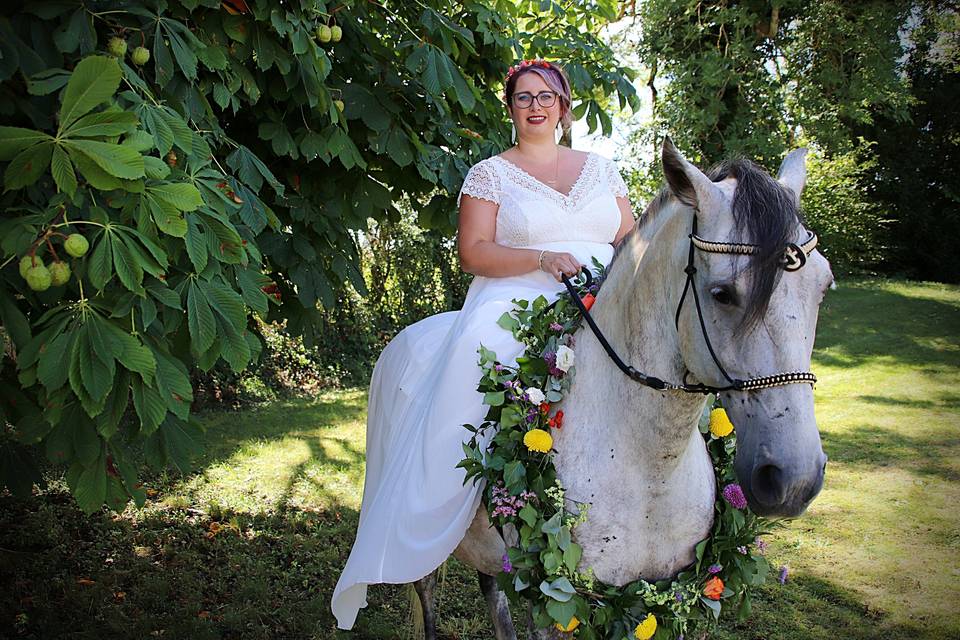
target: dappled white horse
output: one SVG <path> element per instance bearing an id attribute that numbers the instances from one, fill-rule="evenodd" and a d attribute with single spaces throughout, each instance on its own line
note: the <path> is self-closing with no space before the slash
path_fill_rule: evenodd
<path id="1" fill-rule="evenodd" d="M 805 181 L 804 149 L 787 155 L 775 180 L 750 161 L 734 159 L 705 174 L 688 162 L 667 138 L 662 157 L 667 184 L 621 244 L 591 313 L 614 350 L 636 370 L 674 384 L 661 389 L 637 383 L 642 374 L 624 375 L 585 324 L 576 335 L 577 380 L 562 403 L 566 427 L 555 436 L 555 464 L 569 500 L 591 504 L 587 521 L 574 529 L 574 538 L 583 547 L 582 568 L 592 567 L 597 579 L 620 586 L 641 577 L 650 581 L 674 575 L 695 560 L 694 547 L 711 529 L 715 496 L 714 470 L 697 426 L 706 397 L 675 388 L 717 387 L 737 432 L 736 473 L 752 510 L 763 516 L 799 516 L 822 487 L 826 460 L 815 421 L 810 366 L 819 305 L 833 279 L 826 259 L 815 250 L 816 238 L 805 229 L 799 216 L 799 197 Z M 498 640 L 516 638 L 505 599 L 492 577 L 500 570 L 505 543 L 481 507 L 454 556 L 478 569 Z M 435 638 L 432 589 L 436 578 L 431 575 L 415 583 L 423 607 L 426 639 Z"/>

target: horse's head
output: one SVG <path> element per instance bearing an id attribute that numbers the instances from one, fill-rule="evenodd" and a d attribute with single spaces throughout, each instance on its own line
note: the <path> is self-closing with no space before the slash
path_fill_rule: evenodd
<path id="1" fill-rule="evenodd" d="M 685 237 L 678 245 L 676 259 L 686 265 L 692 251 L 694 270 L 684 302 L 677 319 L 681 356 L 692 377 L 704 385 L 730 387 L 731 381 L 756 379 L 787 372 L 809 372 L 819 305 L 833 278 L 827 260 L 806 241 L 811 238 L 800 217 L 799 199 L 805 180 L 804 150 L 793 151 L 784 159 L 776 180 L 749 160 L 727 161 L 705 174 L 686 160 L 668 139 L 663 144 L 663 165 L 671 194 L 691 208 L 690 219 L 696 216 L 696 247 Z M 748 390 L 723 391 L 722 401 L 737 431 L 736 474 L 752 509 L 760 515 L 796 516 L 803 512 L 822 487 L 826 462 L 814 414 L 812 386 L 805 382 Z"/>

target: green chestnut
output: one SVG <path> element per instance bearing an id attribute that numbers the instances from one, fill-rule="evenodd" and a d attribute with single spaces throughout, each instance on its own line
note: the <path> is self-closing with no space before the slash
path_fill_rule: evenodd
<path id="1" fill-rule="evenodd" d="M 68 236 L 64 243 L 64 248 L 69 255 L 75 258 L 79 258 L 85 255 L 89 249 L 89 243 L 83 235 L 74 233 Z"/>
<path id="2" fill-rule="evenodd" d="M 146 48 L 142 46 L 138 46 L 133 51 L 131 55 L 131 59 L 134 64 L 138 66 L 142 66 L 150 60 L 150 51 Z"/>
<path id="3" fill-rule="evenodd" d="M 49 268 L 51 282 L 52 286 L 59 286 L 64 284 L 69 281 L 71 274 L 70 266 L 64 262 L 54 262 Z"/>
<path id="4" fill-rule="evenodd" d="M 112 37 L 108 43 L 108 50 L 110 54 L 117 58 L 122 58 L 126 55 L 127 49 L 127 42 L 123 39 L 119 37 Z"/>
<path id="5" fill-rule="evenodd" d="M 41 258 L 35 258 L 32 256 L 29 255 L 22 257 L 19 263 L 19 272 L 22 278 L 26 278 L 26 274 L 27 270 L 33 267 L 34 263 L 39 264 L 43 264 Z"/>
<path id="6" fill-rule="evenodd" d="M 32 290 L 40 292 L 50 288 L 52 281 L 51 271 L 41 264 L 37 265 L 28 269 L 25 277 L 28 285 Z"/>

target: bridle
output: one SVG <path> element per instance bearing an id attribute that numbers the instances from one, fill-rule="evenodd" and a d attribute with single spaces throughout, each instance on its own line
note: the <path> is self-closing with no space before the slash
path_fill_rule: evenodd
<path id="1" fill-rule="evenodd" d="M 687 382 L 688 371 L 682 383 L 672 383 L 650 375 L 644 374 L 622 360 L 611 346 L 589 313 L 566 275 L 561 278 L 573 301 L 610 358 L 628 377 L 641 384 L 657 390 L 674 390 L 690 393 L 707 394 L 733 390 L 748 391 L 800 383 L 815 384 L 816 376 L 811 372 L 786 372 L 743 380 L 730 376 L 719 360 L 708 334 L 700 301 L 694 281 L 697 270 L 694 264 L 695 251 L 724 254 L 749 255 L 759 251 L 760 247 L 754 244 L 717 242 L 703 239 L 697 233 L 697 210 L 694 209 L 687 264 L 684 270 L 687 277 L 675 314 L 675 326 L 679 328 L 679 319 L 688 291 L 692 292 L 702 335 L 712 359 L 728 384 L 724 386 L 714 386 Z M 797 271 L 806 264 L 807 258 L 817 245 L 817 235 L 807 229 L 807 238 L 800 244 L 790 243 L 786 245 L 779 266 L 787 272 Z M 592 282 L 592 276 L 588 268 L 583 268 L 588 287 Z"/>

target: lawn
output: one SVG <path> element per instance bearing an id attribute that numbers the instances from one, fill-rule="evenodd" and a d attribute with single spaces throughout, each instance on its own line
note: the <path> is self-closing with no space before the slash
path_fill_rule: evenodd
<path id="1" fill-rule="evenodd" d="M 207 415 L 207 447 L 191 476 L 152 475 L 145 481 L 152 494 L 145 508 L 83 517 L 58 481 L 28 503 L 0 496 L 0 637 L 33 638 L 403 638 L 409 635 L 407 590 L 398 586 L 375 586 L 353 634 L 337 632 L 327 604 L 355 531 L 363 477 L 365 391 L 327 392 L 311 400 L 278 402 L 252 410 Z M 789 566 L 788 582 L 764 587 L 747 622 L 725 621 L 718 640 L 878 638 L 960 638 L 960 517 L 956 514 L 960 499 L 960 287 L 898 281 L 858 280 L 845 282 L 829 294 L 822 311 L 815 352 L 818 420 L 829 460 L 824 490 L 805 515 L 773 535 L 767 555 L 774 567 Z M 440 594 L 439 613 L 444 638 L 479 639 L 492 638 L 474 573 L 451 559 Z"/>

